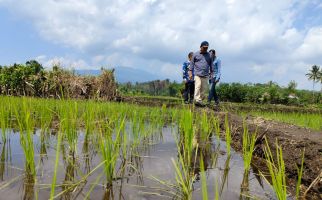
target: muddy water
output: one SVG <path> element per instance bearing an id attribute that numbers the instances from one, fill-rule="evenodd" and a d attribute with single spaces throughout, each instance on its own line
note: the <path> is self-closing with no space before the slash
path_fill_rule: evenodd
<path id="1" fill-rule="evenodd" d="M 80 132 L 76 152 L 72 152 L 65 140 L 61 146 L 55 193 L 59 199 L 84 199 L 88 194 L 90 199 L 173 199 L 176 189 L 159 181 L 164 181 L 175 184 L 175 172 L 171 158 L 177 160 L 177 148 L 173 134 L 176 134 L 176 128 L 170 127 L 164 127 L 160 133 L 156 133 L 153 137 L 147 140 L 131 151 L 132 156 L 128 156 L 126 168 L 119 178 L 113 182 L 113 189 L 106 193 L 105 186 L 105 178 L 102 167 L 92 171 L 102 161 L 95 136 L 86 138 L 84 133 Z M 20 144 L 20 134 L 13 131 L 8 132 L 6 143 L 1 140 L 0 149 L 0 199 L 48 199 L 50 195 L 50 189 L 54 172 L 56 149 L 56 136 L 52 134 L 41 134 L 38 129 L 34 135 L 34 146 L 37 175 L 37 181 L 33 184 L 26 178 L 24 170 L 25 162 L 24 154 Z M 242 158 L 240 154 L 233 151 L 229 157 L 225 152 L 225 142 L 211 138 L 210 142 L 204 150 L 205 154 L 204 162 L 207 168 L 206 174 L 207 180 L 208 198 L 213 199 L 217 187 L 219 199 L 248 199 L 241 195 L 241 190 L 247 190 L 249 195 L 258 199 L 275 199 L 274 194 L 264 180 L 254 173 L 252 169 L 248 177 L 248 184 L 241 189 L 244 171 Z M 198 170 L 196 170 L 197 178 L 194 185 L 193 199 L 202 199 L 201 184 Z M 116 170 L 122 169 L 122 162 L 120 158 Z M 80 182 L 72 188 L 70 184 Z M 92 173 L 85 179 L 83 178 L 90 172 Z"/>

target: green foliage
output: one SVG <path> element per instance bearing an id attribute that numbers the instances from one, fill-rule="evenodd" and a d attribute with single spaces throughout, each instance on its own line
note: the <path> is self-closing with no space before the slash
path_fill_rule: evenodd
<path id="1" fill-rule="evenodd" d="M 306 127 L 317 131 L 322 130 L 322 118 L 321 114 L 317 113 L 311 113 L 291 112 L 284 112 L 264 111 L 246 111 L 248 112 L 243 112 L 240 114 L 244 115 L 248 115 L 250 114 L 255 116 L 259 116 L 270 120 L 274 120 L 297 125 L 297 126 Z"/>
<path id="2" fill-rule="evenodd" d="M 245 102 L 261 104 L 267 103 L 274 104 L 297 105 L 301 105 L 314 103 L 322 101 L 322 95 L 316 93 L 313 101 L 313 95 L 311 91 L 303 90 L 296 90 L 297 84 L 294 80 L 289 83 L 287 87 L 282 87 L 275 83 L 271 81 L 265 84 L 253 84 L 249 83 L 245 84 L 237 83 L 220 83 L 217 88 L 219 97 L 222 101 L 234 102 L 239 103 L 245 103 Z M 119 90 L 123 95 L 156 96 L 163 96 L 182 97 L 181 93 L 185 85 L 181 83 L 171 82 L 167 79 L 168 80 L 161 81 L 159 80 L 141 83 L 137 83 L 133 84 L 129 82 L 123 84 L 119 84 Z"/>
<path id="3" fill-rule="evenodd" d="M 47 97 L 64 98 L 62 97 L 79 98 L 89 98 L 112 99 L 117 95 L 117 86 L 114 77 L 114 70 L 104 70 L 103 68 L 101 75 L 96 77 L 92 76 L 81 76 L 77 75 L 71 71 L 65 70 L 57 65 L 53 66 L 53 70 L 51 71 L 44 70 L 43 66 L 35 60 L 25 62 L 25 64 L 15 64 L 11 66 L 0 66 L 0 94 L 15 96 L 26 96 Z"/>
<path id="4" fill-rule="evenodd" d="M 164 80 L 158 80 L 140 83 L 136 82 L 137 83 L 133 84 L 130 82 L 119 84 L 119 88 L 120 92 L 124 95 L 146 95 L 159 96 L 163 96 L 180 97 L 181 95 L 181 90 L 183 89 L 183 85 L 179 83 L 174 82 L 170 82 L 170 81 L 171 80 L 168 79 Z"/>

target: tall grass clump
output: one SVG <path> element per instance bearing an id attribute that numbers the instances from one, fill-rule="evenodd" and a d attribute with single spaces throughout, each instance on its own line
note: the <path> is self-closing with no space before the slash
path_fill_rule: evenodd
<path id="1" fill-rule="evenodd" d="M 272 186 L 275 192 L 278 199 L 281 200 L 286 200 L 287 198 L 286 180 L 285 173 L 285 166 L 283 158 L 282 148 L 278 144 L 277 139 L 276 142 L 276 161 L 274 160 L 273 155 L 270 149 L 267 139 L 265 137 L 266 145 L 264 149 L 264 153 L 266 158 L 266 164 L 268 168 L 270 175 Z"/>

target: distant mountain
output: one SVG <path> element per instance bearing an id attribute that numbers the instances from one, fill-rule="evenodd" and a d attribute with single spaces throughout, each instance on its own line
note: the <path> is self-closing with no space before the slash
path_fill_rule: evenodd
<path id="1" fill-rule="evenodd" d="M 165 78 L 155 74 L 150 73 L 146 71 L 140 69 L 136 69 L 128 67 L 117 67 L 116 66 L 115 71 L 116 80 L 121 83 L 130 82 L 134 83 L 137 82 L 143 82 L 155 80 L 160 79 L 165 79 Z M 87 69 L 89 70 L 75 70 L 76 73 L 80 75 L 93 75 L 95 76 L 100 75 L 101 71 L 102 70 L 93 70 Z"/>

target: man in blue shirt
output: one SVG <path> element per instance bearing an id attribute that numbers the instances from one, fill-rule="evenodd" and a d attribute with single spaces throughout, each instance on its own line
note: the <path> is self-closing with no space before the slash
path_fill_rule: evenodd
<path id="1" fill-rule="evenodd" d="M 204 106 L 203 102 L 201 101 L 204 99 L 205 95 L 206 89 L 208 86 L 209 73 L 211 76 L 209 77 L 212 77 L 213 67 L 213 60 L 207 50 L 208 50 L 209 43 L 207 41 L 203 41 L 200 46 L 200 51 L 195 52 L 193 55 L 189 68 L 189 78 L 192 79 L 192 71 L 194 71 L 195 89 L 194 98 L 196 107 L 197 106 Z"/>
<path id="2" fill-rule="evenodd" d="M 216 51 L 213 49 L 212 49 L 208 52 L 210 52 L 211 56 L 213 59 L 213 64 L 214 76 L 212 77 L 210 77 L 209 82 L 211 85 L 211 86 L 208 97 L 208 104 L 210 104 L 212 99 L 216 100 L 215 101 L 216 106 L 220 105 L 219 104 L 219 98 L 216 92 L 216 84 L 220 81 L 221 73 L 221 61 L 216 55 Z"/>
<path id="3" fill-rule="evenodd" d="M 188 55 L 188 61 L 186 61 L 184 62 L 182 67 L 183 75 L 183 81 L 185 85 L 184 92 L 183 90 L 184 103 L 186 104 L 191 103 L 193 102 L 194 94 L 194 88 L 195 86 L 193 72 L 192 73 L 192 79 L 189 78 L 189 73 L 188 75 L 189 67 L 193 54 L 193 52 L 190 52 Z"/>

